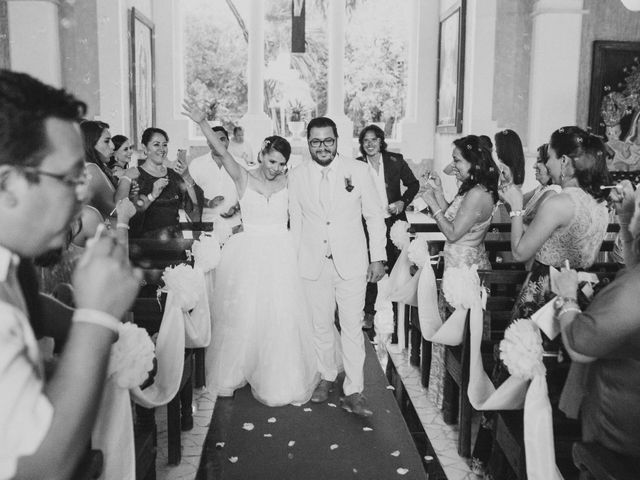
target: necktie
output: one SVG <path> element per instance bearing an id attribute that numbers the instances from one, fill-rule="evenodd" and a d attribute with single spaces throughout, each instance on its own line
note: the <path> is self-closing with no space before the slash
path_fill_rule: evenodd
<path id="1" fill-rule="evenodd" d="M 325 217 L 329 215 L 330 197 L 329 168 L 323 168 L 322 173 L 322 177 L 320 182 L 319 191 L 319 198 L 320 204 L 324 212 Z"/>

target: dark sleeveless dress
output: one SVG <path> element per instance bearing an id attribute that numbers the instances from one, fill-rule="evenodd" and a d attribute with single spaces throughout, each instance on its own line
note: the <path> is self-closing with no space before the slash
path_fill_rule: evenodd
<path id="1" fill-rule="evenodd" d="M 168 183 L 166 187 L 145 211 L 140 211 L 130 220 L 130 238 L 178 238 L 182 236 L 179 227 L 179 209 L 184 208 L 188 210 L 189 197 L 187 193 L 185 184 L 181 176 L 171 169 L 167 169 Z M 154 183 L 160 178 L 152 175 L 142 168 L 138 167 L 139 174 L 138 181 L 140 195 L 147 195 L 152 192 Z"/>

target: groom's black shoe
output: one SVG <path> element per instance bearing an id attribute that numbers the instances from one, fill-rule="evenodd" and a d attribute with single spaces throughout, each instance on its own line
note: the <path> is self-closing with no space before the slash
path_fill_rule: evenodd
<path id="1" fill-rule="evenodd" d="M 342 409 L 355 414 L 362 417 L 368 417 L 374 414 L 373 413 L 372 410 L 368 409 L 365 397 L 360 393 L 356 393 L 343 397 L 340 400 Z"/>
<path id="2" fill-rule="evenodd" d="M 325 402 L 328 398 L 329 392 L 333 390 L 333 382 L 322 379 L 316 387 L 313 393 L 311 398 L 311 402 L 316 403 L 321 403 Z"/>

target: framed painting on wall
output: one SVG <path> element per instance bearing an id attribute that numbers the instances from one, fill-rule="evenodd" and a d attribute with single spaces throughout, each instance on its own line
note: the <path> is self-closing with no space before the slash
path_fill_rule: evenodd
<path id="1" fill-rule="evenodd" d="M 439 29 L 438 89 L 436 131 L 447 133 L 461 133 L 462 127 L 464 63 L 465 1 L 462 0 L 441 19 Z"/>
<path id="2" fill-rule="evenodd" d="M 132 143 L 138 144 L 142 133 L 145 129 L 154 125 L 156 112 L 155 99 L 155 73 L 154 24 L 138 10 L 133 7 L 130 11 L 129 34 L 129 74 L 131 117 L 131 135 Z"/>
<path id="3" fill-rule="evenodd" d="M 593 58 L 589 107 L 589 127 L 594 134 L 604 137 L 615 157 L 607 162 L 610 171 L 633 171 L 640 170 L 640 136 L 638 131 L 640 115 L 640 42 L 596 41 L 593 44 Z"/>

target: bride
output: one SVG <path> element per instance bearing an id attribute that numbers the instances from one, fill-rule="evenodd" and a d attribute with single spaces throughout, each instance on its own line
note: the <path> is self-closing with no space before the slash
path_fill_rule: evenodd
<path id="1" fill-rule="evenodd" d="M 287 229 L 288 217 L 288 192 L 285 168 L 291 152 L 290 144 L 282 137 L 272 136 L 265 138 L 259 154 L 259 168 L 248 172 L 236 162 L 216 136 L 206 120 L 204 112 L 192 100 L 183 102 L 184 114 L 198 124 L 206 138 L 223 157 L 223 165 L 235 183 L 238 193 L 244 231 L 232 236 L 224 246 L 221 260 L 216 269 L 213 297 L 213 322 L 212 341 L 206 352 L 207 388 L 221 396 L 231 396 L 235 390 L 249 383 L 255 398 L 268 406 L 279 406 L 291 403 L 304 403 L 309 400 L 318 381 L 317 364 L 313 342 L 311 318 L 301 286 L 292 236 Z"/>

